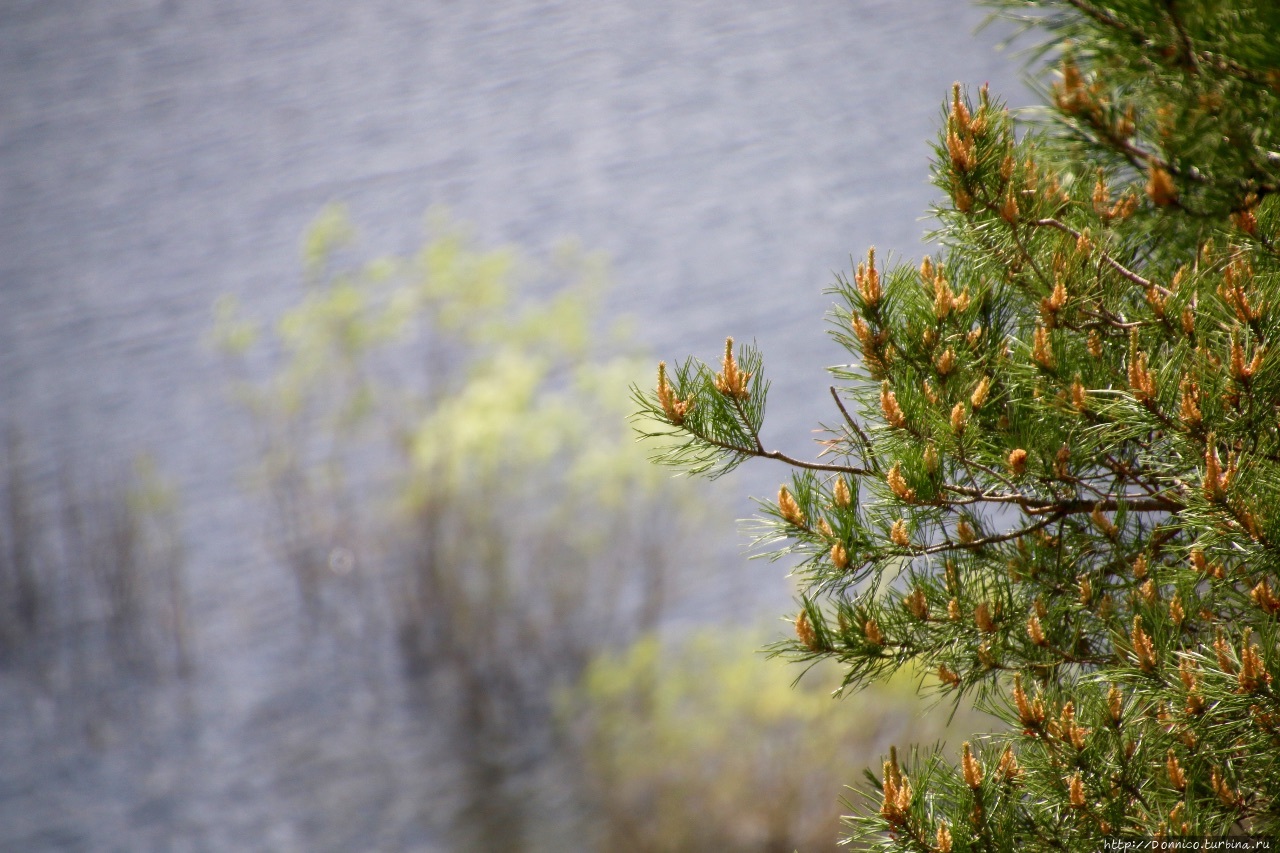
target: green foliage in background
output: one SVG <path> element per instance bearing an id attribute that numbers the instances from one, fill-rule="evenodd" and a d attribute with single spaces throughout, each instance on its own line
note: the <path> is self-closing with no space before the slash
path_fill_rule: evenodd
<path id="1" fill-rule="evenodd" d="M 873 251 L 835 290 L 834 335 L 852 361 L 833 370 L 834 421 L 816 461 L 766 449 L 759 439 L 767 386 L 756 349 L 728 345 L 719 369 L 691 360 L 660 372 L 655 392 L 635 392 L 644 418 L 664 420 L 662 460 L 714 475 L 753 457 L 779 459 L 795 471 L 765 511 L 763 542 L 799 558 L 805 586 L 794 640 L 781 649 L 796 659 L 839 661 L 847 688 L 862 688 L 909 666 L 932 672 L 927 688 L 976 699 L 1007 722 L 1007 732 L 965 744 L 950 760 L 888 761 L 869 793 L 879 812 L 850 822 L 854 837 L 884 850 L 1098 850 L 1106 838 L 1280 832 L 1280 427 L 1280 248 L 1280 8 L 1271 3 L 1149 0 L 999 0 L 998 13 L 1049 35 L 1040 50 L 1048 103 L 1037 126 L 1019 128 L 986 88 L 971 96 L 958 85 L 946 105 L 933 168 L 940 251 L 917 266 L 887 265 Z"/>
<path id="2" fill-rule="evenodd" d="M 574 504 L 622 508 L 627 501 L 646 501 L 671 488 L 666 479 L 643 463 L 629 436 L 611 415 L 627 408 L 621 388 L 642 369 L 619 331 L 601 339 L 594 316 L 604 281 L 604 261 L 567 244 L 539 265 L 508 249 L 478 251 L 463 230 L 436 213 L 429 226 L 436 235 L 412 256 L 344 267 L 356 234 L 341 207 L 324 210 L 303 241 L 308 290 L 267 332 L 229 297 L 218 302 L 214 338 L 234 363 L 237 397 L 253 414 L 262 452 L 257 479 L 276 497 L 284 527 L 277 538 L 304 551 L 307 540 L 337 539 L 348 520 L 335 516 L 357 496 L 382 501 L 375 510 L 390 511 L 385 498 L 393 494 L 400 511 L 472 500 L 533 500 L 525 515 Z M 563 532 L 571 539 L 581 526 L 569 524 Z"/>
<path id="3" fill-rule="evenodd" d="M 843 784 L 861 772 L 889 742 L 900 739 L 931 743 L 947 734 L 947 713 L 927 713 L 916 695 L 913 680 L 906 677 L 872 688 L 849 703 L 833 703 L 830 692 L 840 683 L 835 666 L 819 666 L 796 686 L 785 668 L 770 665 L 750 651 L 761 635 L 736 629 L 706 627 L 675 642 L 647 636 L 626 651 L 603 655 L 594 661 L 564 705 L 586 759 L 588 789 L 594 792 L 597 849 L 633 853 L 664 851 L 836 850 Z M 963 728 L 982 725 L 976 714 L 966 713 L 956 722 Z"/>
<path id="4" fill-rule="evenodd" d="M 680 594 L 678 570 L 700 555 L 690 536 L 706 505 L 688 482 L 675 481 L 647 463 L 625 422 L 626 386 L 645 371 L 620 329 L 607 329 L 597 315 L 605 278 L 604 261 L 569 244 L 538 260 L 509 249 L 480 250 L 462 228 L 437 213 L 429 219 L 430 237 L 412 254 L 356 263 L 355 231 L 340 207 L 323 211 L 304 240 L 305 292 L 272 326 L 253 320 L 230 299 L 218 303 L 215 333 L 258 441 L 252 483 L 268 498 L 266 541 L 297 581 L 306 613 L 319 623 L 355 627 L 370 644 L 391 643 L 416 689 L 427 691 L 434 714 L 455 727 L 449 739 L 464 770 L 458 849 L 514 849 L 525 844 L 541 819 L 535 792 L 520 797 L 509 779 L 552 760 L 552 693 L 573 681 L 594 656 L 656 628 L 671 598 Z"/>

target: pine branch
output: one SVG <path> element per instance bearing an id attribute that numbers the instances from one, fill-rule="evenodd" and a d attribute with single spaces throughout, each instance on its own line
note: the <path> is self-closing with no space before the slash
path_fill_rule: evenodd
<path id="1" fill-rule="evenodd" d="M 717 439 L 693 428 L 685 423 L 682 427 L 699 441 L 725 451 L 747 457 L 765 458 L 777 460 L 796 468 L 807 470 L 836 472 L 856 476 L 865 476 L 874 474 L 871 470 L 855 466 L 820 463 L 798 459 L 779 451 L 766 451 L 758 440 L 755 446 L 744 447 Z"/>
<path id="2" fill-rule="evenodd" d="M 792 650 L 808 661 L 834 656 L 846 669 L 845 684 L 865 684 L 912 662 L 936 669 L 940 689 L 978 698 L 1010 725 L 991 739 L 1008 750 L 997 766 L 966 754 L 959 771 L 939 762 L 915 766 L 919 795 L 895 799 L 907 771 L 886 770 L 881 811 L 854 819 L 857 835 L 882 850 L 1094 849 L 1110 833 L 1215 834 L 1250 820 L 1249 831 L 1280 829 L 1273 803 L 1280 800 L 1280 633 L 1280 572 L 1279 382 L 1262 348 L 1280 335 L 1280 268 L 1275 251 L 1280 202 L 1274 195 L 1280 138 L 1276 91 L 1240 85 L 1241 78 L 1279 83 L 1274 57 L 1255 47 L 1280 40 L 1243 0 L 1230 28 L 1208 19 L 1202 0 L 1101 3 L 1094 0 L 1019 0 L 1016 4 L 1058 11 L 1038 21 L 1078 40 L 1053 92 L 1060 126 L 1022 135 L 984 90 L 976 104 L 957 86 L 947 104 L 932 178 L 950 199 L 937 207 L 942 255 L 880 274 L 871 251 L 850 279 L 839 278 L 838 341 L 854 355 L 848 390 L 828 389 L 845 423 L 824 437 L 850 464 L 806 463 L 764 447 L 758 431 L 763 402 L 740 391 L 712 399 L 708 373 L 681 373 L 680 390 L 698 392 L 693 441 L 713 452 L 781 460 L 798 472 L 766 514 L 780 554 L 802 554 L 804 612 Z M 997 695 L 1011 676 L 1037 694 Z M 668 393 L 673 412 L 682 418 L 695 403 Z M 1131 182 L 1117 195 L 1106 184 L 1107 169 Z M 1092 195 L 1081 177 L 1103 165 Z M 827 485 L 815 473 L 844 474 Z"/>

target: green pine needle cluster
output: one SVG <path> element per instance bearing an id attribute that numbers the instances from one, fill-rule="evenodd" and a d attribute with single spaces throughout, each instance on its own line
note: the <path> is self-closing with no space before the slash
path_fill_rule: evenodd
<path id="1" fill-rule="evenodd" d="M 973 699 L 1008 722 L 1008 731 L 951 755 L 919 754 L 902 764 L 894 754 L 868 792 L 879 809 L 850 821 L 851 836 L 878 849 L 930 851 L 1096 849 L 1104 837 L 1280 833 L 1280 404 L 1280 8 L 1266 2 L 1005 0 L 996 12 L 1049 34 L 1040 49 L 1047 105 L 1034 125 L 1018 128 L 994 95 L 955 88 L 946 104 L 933 165 L 940 251 L 919 265 L 880 267 L 874 251 L 835 287 L 834 338 L 852 353 L 851 364 L 833 370 L 837 426 L 829 430 L 816 462 L 765 449 L 759 437 L 767 387 L 758 350 L 729 345 L 719 369 L 690 360 L 660 375 L 656 391 L 635 391 L 647 433 L 668 435 L 660 459 L 715 476 L 755 456 L 780 460 L 794 471 L 763 515 L 776 549 L 800 556 L 803 590 L 790 657 L 838 659 L 851 689 L 913 664 L 937 675 L 930 688 Z"/>

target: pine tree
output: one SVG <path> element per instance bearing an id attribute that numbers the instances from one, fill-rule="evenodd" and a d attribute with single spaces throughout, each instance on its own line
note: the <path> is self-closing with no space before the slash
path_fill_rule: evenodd
<path id="1" fill-rule="evenodd" d="M 1280 832 L 1280 369 L 1275 345 L 1280 326 L 1280 6 L 1264 0 L 1000 0 L 996 13 L 1048 34 L 1037 54 L 1048 103 L 1036 125 L 1016 129 L 1008 112 L 984 87 L 974 98 L 957 84 L 946 105 L 931 173 L 944 198 L 936 208 L 938 252 L 916 265 L 886 266 L 874 251 L 835 287 L 834 334 L 854 363 L 832 369 L 835 417 L 815 462 L 765 448 L 760 439 L 767 387 L 758 350 L 728 342 L 719 368 L 691 360 L 659 371 L 656 391 L 635 391 L 646 433 L 669 436 L 658 458 L 715 477 L 756 456 L 782 461 L 793 473 L 763 512 L 766 544 L 797 559 L 803 583 L 794 639 L 779 650 L 798 660 L 838 659 L 851 690 L 910 665 L 927 670 L 926 689 L 973 699 L 1009 723 L 1006 732 L 965 742 L 959 754 L 893 753 L 871 786 L 879 811 L 849 820 L 853 838 L 884 850 L 1096 850 L 1108 838 Z"/>

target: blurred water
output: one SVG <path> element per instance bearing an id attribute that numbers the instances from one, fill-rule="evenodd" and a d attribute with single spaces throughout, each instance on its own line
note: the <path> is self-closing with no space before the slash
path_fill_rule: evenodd
<path id="1" fill-rule="evenodd" d="M 274 314 L 299 294 L 298 236 L 324 202 L 347 201 L 371 254 L 414 247 L 426 208 L 445 203 L 486 241 L 541 247 L 566 234 L 612 256 L 615 286 L 608 313 L 632 315 L 638 339 L 656 355 L 715 357 L 726 334 L 761 343 L 775 387 L 767 438 L 799 448 L 828 413 L 824 367 L 842 355 L 821 333 L 832 275 L 871 245 L 918 255 L 928 201 L 927 149 L 951 81 L 989 82 L 1016 105 L 1028 101 L 1012 60 L 994 53 L 995 33 L 971 36 L 983 13 L 951 0 L 807 0 L 790 4 L 601 0 L 408 3 L 262 0 L 4 0 L 0 17 L 0 417 L 29 436 L 35 468 L 49 474 L 54 459 L 115 460 L 147 447 L 181 488 L 198 629 L 199 678 L 174 705 L 187 710 L 136 715 L 129 731 L 96 733 L 103 748 L 90 753 L 59 735 L 60 713 L 16 681 L 0 680 L 0 848 L 25 850 L 446 849 L 436 828 L 451 806 L 424 716 L 411 701 L 341 675 L 368 664 L 361 649 L 308 647 L 289 622 L 294 590 L 264 555 L 234 473 L 245 462 L 241 418 L 222 393 L 224 370 L 203 341 L 217 294 L 236 293 L 252 312 Z M 789 593 L 775 566 L 732 567 L 739 594 L 763 613 L 779 608 Z M 770 492 L 778 473 L 754 469 L 723 484 L 726 493 Z"/>

